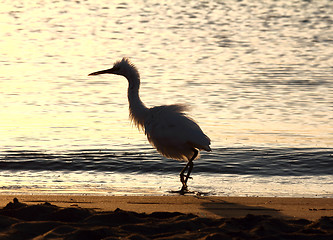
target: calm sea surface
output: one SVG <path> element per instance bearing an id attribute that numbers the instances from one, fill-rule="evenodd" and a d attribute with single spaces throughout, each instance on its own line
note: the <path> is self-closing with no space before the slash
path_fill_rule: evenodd
<path id="1" fill-rule="evenodd" d="M 213 153 L 201 153 L 201 159 L 196 161 L 189 187 L 193 190 L 207 193 L 211 195 L 333 197 L 333 4 L 331 0 L 309 1 L 294 0 L 244 1 L 101 1 L 18 1 L 0 0 L 0 193 L 57 193 L 119 195 L 132 194 L 161 195 L 180 188 L 179 173 L 185 163 L 161 157 L 149 144 L 144 135 L 132 126 L 128 118 L 127 81 L 119 76 L 104 75 L 93 77 L 86 76 L 91 72 L 111 67 L 114 61 L 127 57 L 139 68 L 142 82 L 140 96 L 148 107 L 165 104 L 186 103 L 192 108 L 189 113 L 211 139 Z"/>

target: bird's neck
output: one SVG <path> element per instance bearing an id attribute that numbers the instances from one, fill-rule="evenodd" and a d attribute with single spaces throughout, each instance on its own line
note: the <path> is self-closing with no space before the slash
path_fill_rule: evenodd
<path id="1" fill-rule="evenodd" d="M 144 121 L 148 112 L 148 108 L 144 105 L 139 96 L 139 92 L 140 82 L 139 78 L 137 78 L 136 81 L 129 81 L 128 94 L 130 117 L 134 124 L 140 129 L 144 129 Z"/>

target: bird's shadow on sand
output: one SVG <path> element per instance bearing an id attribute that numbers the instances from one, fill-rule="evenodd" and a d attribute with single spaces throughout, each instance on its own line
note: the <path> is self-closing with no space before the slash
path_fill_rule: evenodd
<path id="1" fill-rule="evenodd" d="M 237 203 L 229 202 L 219 199 L 206 198 L 208 199 L 208 201 L 201 203 L 201 206 L 202 210 L 210 212 L 218 216 L 225 218 L 235 217 L 238 218 L 247 216 L 248 214 L 255 215 L 267 215 L 278 218 L 287 218 L 289 217 L 281 213 L 279 209 L 268 208 L 260 206 L 254 206 L 244 205 Z"/>

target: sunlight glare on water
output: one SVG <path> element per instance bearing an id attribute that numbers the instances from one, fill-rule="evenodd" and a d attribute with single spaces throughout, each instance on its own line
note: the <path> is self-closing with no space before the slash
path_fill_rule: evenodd
<path id="1" fill-rule="evenodd" d="M 242 145 L 277 146 L 311 146 L 332 147 L 332 37 L 331 22 L 332 10 L 330 1 L 273 1 L 263 2 L 237 1 L 217 2 L 213 1 L 193 2 L 174 1 L 166 3 L 154 2 L 149 3 L 139 2 L 76 1 L 30 2 L 14 3 L 10 1 L 1 0 L 1 53 L 0 100 L 2 104 L 0 109 L 1 145 L 7 149 L 15 148 L 53 150 L 99 147 L 120 147 L 130 144 L 140 146 L 148 142 L 129 124 L 126 94 L 127 83 L 124 78 L 112 76 L 87 77 L 89 72 L 110 67 L 114 61 L 124 56 L 130 57 L 140 70 L 142 80 L 141 97 L 148 106 L 176 103 L 188 103 L 192 108 L 191 114 L 211 138 L 213 147 Z"/>
<path id="2" fill-rule="evenodd" d="M 127 82 L 123 77 L 112 75 L 88 77 L 89 73 L 108 68 L 123 57 L 129 57 L 138 68 L 141 75 L 140 99 L 149 107 L 166 104 L 183 103 L 190 105 L 190 114 L 211 139 L 213 152 L 205 153 L 195 164 L 191 189 L 207 192 L 212 195 L 263 196 L 332 197 L 332 174 L 330 170 L 333 145 L 333 78 L 333 33 L 332 28 L 333 4 L 331 0 L 313 1 L 294 0 L 242 1 L 231 0 L 225 1 L 111 1 L 102 0 L 72 1 L 18 1 L 0 0 L 0 147 L 0 193 L 73 193 L 122 195 L 127 194 L 165 194 L 179 188 L 179 173 L 184 164 L 161 157 L 149 144 L 145 136 L 132 126 L 128 117 Z"/>

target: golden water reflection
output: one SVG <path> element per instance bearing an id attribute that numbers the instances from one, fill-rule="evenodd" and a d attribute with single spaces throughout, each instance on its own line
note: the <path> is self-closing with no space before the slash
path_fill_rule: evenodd
<path id="1" fill-rule="evenodd" d="M 127 81 L 118 76 L 103 76 L 93 79 L 86 76 L 90 72 L 107 68 L 116 60 L 124 56 L 130 57 L 139 69 L 142 76 L 141 98 L 149 106 L 177 103 L 186 103 L 192 106 L 191 116 L 196 119 L 204 131 L 212 140 L 213 147 L 230 146 L 281 146 L 332 147 L 332 105 L 333 89 L 330 83 L 332 75 L 332 50 L 329 40 L 332 33 L 329 19 L 333 14 L 328 1 L 318 3 L 279 1 L 272 4 L 230 1 L 225 3 L 212 1 L 196 4 L 175 1 L 171 3 L 117 2 L 110 4 L 106 1 L 68 2 L 64 1 L 15 3 L 3 0 L 1 4 L 1 26 L 0 103 L 0 122 L 1 146 L 7 149 L 18 148 L 57 150 L 80 148 L 139 146 L 148 144 L 145 137 L 130 125 L 128 118 L 128 108 L 126 96 Z M 321 14 L 316 15 L 317 9 L 321 9 Z"/>

